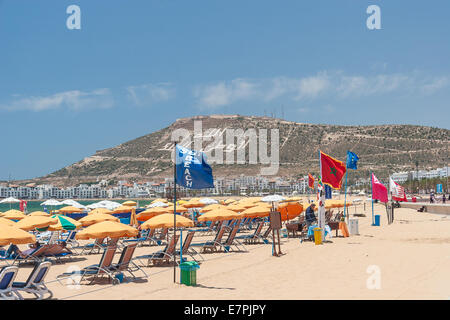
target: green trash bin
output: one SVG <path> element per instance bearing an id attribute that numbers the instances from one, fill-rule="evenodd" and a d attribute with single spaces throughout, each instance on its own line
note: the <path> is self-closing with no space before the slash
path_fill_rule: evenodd
<path id="1" fill-rule="evenodd" d="M 196 270 L 200 268 L 199 267 L 198 263 L 194 261 L 190 261 L 188 262 L 184 262 L 179 265 L 179 266 L 181 270 L 181 284 L 184 284 L 188 286 L 196 286 Z"/>

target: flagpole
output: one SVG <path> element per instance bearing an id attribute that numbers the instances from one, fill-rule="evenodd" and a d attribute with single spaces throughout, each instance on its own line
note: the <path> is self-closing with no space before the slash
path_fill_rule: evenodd
<path id="1" fill-rule="evenodd" d="M 372 174 L 370 178 L 371 182 L 371 189 L 372 205 L 372 226 L 376 225 L 374 223 L 374 208 L 373 193 L 373 177 L 372 179 L 373 171 Z"/>
<path id="2" fill-rule="evenodd" d="M 344 206 L 344 217 L 347 221 L 347 225 L 349 223 L 348 218 L 346 214 L 346 204 L 347 188 L 347 180 L 348 170 L 346 170 L 345 181 L 345 189 Z"/>
<path id="3" fill-rule="evenodd" d="M 176 182 L 177 184 L 176 177 L 176 166 L 177 152 L 176 150 L 177 144 L 175 141 L 174 146 L 174 199 L 174 236 L 173 241 L 175 241 L 176 233 L 176 201 L 177 203 L 176 196 Z M 174 253 L 173 270 L 173 280 L 175 284 L 176 282 L 176 256 Z"/>

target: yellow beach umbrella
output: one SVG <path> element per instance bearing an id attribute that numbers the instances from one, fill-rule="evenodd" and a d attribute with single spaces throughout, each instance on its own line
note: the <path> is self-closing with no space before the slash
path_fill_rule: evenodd
<path id="1" fill-rule="evenodd" d="M 146 229 L 167 228 L 174 228 L 174 215 L 169 213 L 165 213 L 154 217 L 148 220 L 141 225 L 141 229 Z M 176 219 L 176 227 L 193 227 L 194 225 L 193 221 L 187 218 L 177 214 Z"/>
<path id="2" fill-rule="evenodd" d="M 245 210 L 251 206 L 248 207 L 238 203 L 234 203 L 232 204 L 227 206 L 227 209 L 230 210 L 234 211 L 235 212 L 241 212 Z"/>
<path id="3" fill-rule="evenodd" d="M 176 212 L 179 213 L 183 213 L 188 211 L 189 209 L 181 205 L 177 205 L 176 208 Z M 172 212 L 172 214 L 174 210 L 174 206 L 173 205 L 169 205 L 171 206 L 165 207 L 163 208 L 167 210 L 167 212 Z"/>
<path id="4" fill-rule="evenodd" d="M 83 226 L 90 226 L 90 225 L 105 221 L 109 221 L 118 222 L 120 221 L 120 219 L 112 215 L 108 214 L 96 213 L 97 214 L 88 215 L 78 220 Z"/>
<path id="5" fill-rule="evenodd" d="M 129 206 L 120 206 L 113 210 L 113 213 L 127 213 L 132 211 L 133 207 Z"/>
<path id="6" fill-rule="evenodd" d="M 303 207 L 305 211 L 312 203 L 304 202 L 302 203 L 300 203 Z M 315 205 L 314 211 L 317 211 L 318 209 L 318 205 L 319 204 L 315 203 L 316 207 Z"/>
<path id="7" fill-rule="evenodd" d="M 89 215 L 99 213 L 107 214 L 111 214 L 114 213 L 114 212 L 108 209 L 104 208 L 97 208 L 92 210 L 87 214 Z"/>
<path id="8" fill-rule="evenodd" d="M 42 216 L 49 217 L 50 215 L 51 214 L 41 211 L 37 211 L 33 212 L 27 215 L 27 217 L 32 216 Z"/>
<path id="9" fill-rule="evenodd" d="M 37 242 L 35 236 L 25 231 L 14 226 L 8 226 L 0 223 L 0 245 L 5 246 L 11 244 L 24 244 Z"/>
<path id="10" fill-rule="evenodd" d="M 155 208 L 150 208 L 137 214 L 137 220 L 140 221 L 145 221 L 158 215 L 171 212 L 170 209 L 166 209 L 169 207 L 153 207 Z M 173 213 L 173 209 L 172 207 L 172 211 Z"/>
<path id="11" fill-rule="evenodd" d="M 77 233 L 76 238 L 82 240 L 103 238 L 108 237 L 113 238 L 130 237 L 134 237 L 138 235 L 139 231 L 135 228 L 125 224 L 119 222 L 111 221 L 102 221 L 94 224 L 84 229 Z"/>
<path id="12" fill-rule="evenodd" d="M 245 217 L 253 217 L 251 218 L 260 217 L 268 217 L 271 209 L 271 207 L 260 205 L 261 206 L 257 206 L 249 208 L 245 210 L 240 213 L 240 216 Z"/>
<path id="13" fill-rule="evenodd" d="M 205 213 L 202 215 L 198 217 L 198 221 L 202 222 L 205 221 L 211 221 L 230 220 L 240 216 L 235 212 L 231 210 L 227 209 L 220 208 L 218 209 L 214 209 L 210 211 Z"/>
<path id="14" fill-rule="evenodd" d="M 282 202 L 286 202 L 297 201 L 303 201 L 302 197 L 291 197 L 289 198 L 288 198 L 284 200 L 280 201 Z"/>
<path id="15" fill-rule="evenodd" d="M 44 216 L 29 216 L 25 218 L 24 218 L 15 224 L 16 227 L 26 231 L 29 231 L 38 228 L 44 228 L 54 224 L 58 224 L 58 220 L 50 217 Z"/>
<path id="16" fill-rule="evenodd" d="M 15 222 L 9 219 L 8 219 L 1 217 L 0 218 L 0 224 L 10 226 L 14 226 L 15 224 Z"/>
<path id="17" fill-rule="evenodd" d="M 215 209 L 228 209 L 228 207 L 224 205 L 220 204 L 210 204 L 212 205 L 208 205 L 198 211 L 202 212 L 200 213 L 205 213 Z"/>
<path id="18" fill-rule="evenodd" d="M 227 199 L 222 202 L 227 205 L 233 203 L 237 201 L 238 200 L 233 199 L 229 198 L 231 199 Z"/>
<path id="19" fill-rule="evenodd" d="M 125 202 L 121 204 L 124 206 L 136 206 L 137 204 L 137 202 L 133 201 L 125 201 Z"/>
<path id="20" fill-rule="evenodd" d="M 59 213 L 82 213 L 83 211 L 82 209 L 74 207 L 75 206 L 67 206 L 65 207 L 64 207 L 58 210 Z"/>
<path id="21" fill-rule="evenodd" d="M 12 209 L 13 210 L 9 210 L 3 213 L 2 216 L 3 218 L 15 220 L 20 220 L 26 217 L 26 215 L 22 213 L 22 212 L 18 210 Z"/>

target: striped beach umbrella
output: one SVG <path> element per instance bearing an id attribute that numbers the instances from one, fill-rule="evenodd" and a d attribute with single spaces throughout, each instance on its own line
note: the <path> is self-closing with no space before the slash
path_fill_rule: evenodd
<path id="1" fill-rule="evenodd" d="M 73 219 L 63 215 L 57 214 L 59 215 L 53 215 L 52 218 L 56 218 L 58 221 L 58 223 L 53 225 L 49 226 L 48 230 L 51 231 L 70 230 L 74 230 L 79 228 L 83 225 L 81 223 Z"/>

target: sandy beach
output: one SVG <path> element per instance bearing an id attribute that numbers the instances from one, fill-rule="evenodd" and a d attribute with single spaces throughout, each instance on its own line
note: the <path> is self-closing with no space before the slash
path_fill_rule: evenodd
<path id="1" fill-rule="evenodd" d="M 282 257 L 272 257 L 271 244 L 246 245 L 248 252 L 204 254 L 205 259 L 197 273 L 197 287 L 191 287 L 173 283 L 173 267 L 145 267 L 145 271 L 149 277 L 113 286 L 107 281 L 99 281 L 94 285 L 67 286 L 55 281 L 56 276 L 75 266 L 81 268 L 99 262 L 100 254 L 78 256 L 68 262 L 53 265 L 47 277 L 47 285 L 56 299 L 231 299 L 274 299 L 278 300 L 303 299 L 450 299 L 450 216 L 418 212 L 407 208 L 396 209 L 394 224 L 388 225 L 384 207 L 376 203 L 374 211 L 381 214 L 381 227 L 372 227 L 370 206 L 363 212 L 362 205 L 355 210 L 359 213 L 365 213 L 366 217 L 359 217 L 359 235 L 352 235 L 347 238 L 334 236 L 322 245 L 307 241 L 302 242 L 297 238 L 282 238 Z M 162 250 L 161 246 L 137 247 L 135 256 Z M 32 267 L 24 265 L 20 270 L 17 280 L 26 280 Z M 379 273 L 379 288 L 373 286 L 374 269 Z M 202 242 L 213 237 L 196 235 L 193 242 Z M 119 254 L 115 254 L 115 261 L 119 259 Z M 355 209 L 351 207 L 350 214 L 354 213 Z M 179 282 L 179 273 L 177 269 L 177 282 Z M 136 276 L 143 276 L 137 271 Z"/>

